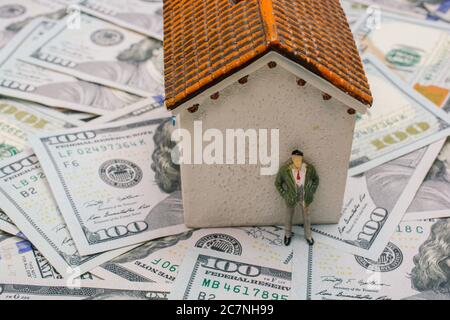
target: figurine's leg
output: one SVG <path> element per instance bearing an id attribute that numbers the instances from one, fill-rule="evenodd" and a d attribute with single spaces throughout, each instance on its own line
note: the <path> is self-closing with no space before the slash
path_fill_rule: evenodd
<path id="1" fill-rule="evenodd" d="M 304 205 L 303 208 L 304 227 L 305 237 L 309 245 L 313 245 L 314 243 L 314 241 L 312 237 L 311 222 L 309 211 L 309 207 L 308 207 Z"/>
<path id="2" fill-rule="evenodd" d="M 286 214 L 285 225 L 285 237 L 284 242 L 286 246 L 289 246 L 291 241 L 292 235 L 292 231 L 293 217 L 295 212 L 295 208 L 296 207 L 292 208 L 289 207 Z"/>

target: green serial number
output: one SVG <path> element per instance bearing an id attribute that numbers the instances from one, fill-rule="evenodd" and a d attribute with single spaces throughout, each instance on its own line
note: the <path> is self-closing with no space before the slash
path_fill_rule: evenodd
<path id="1" fill-rule="evenodd" d="M 93 146 L 82 147 L 74 149 L 70 149 L 60 150 L 58 154 L 60 158 L 65 158 L 72 157 L 76 155 L 81 156 L 102 153 L 110 151 L 117 151 L 129 149 L 144 146 L 146 145 L 146 142 L 142 139 L 138 141 L 129 141 L 121 143 L 111 143 Z"/>
<path id="2" fill-rule="evenodd" d="M 231 285 L 227 283 L 223 283 L 217 280 L 203 279 L 202 283 L 202 287 L 204 287 L 217 290 L 222 289 L 226 292 L 244 296 L 249 296 L 260 299 L 267 300 L 287 300 L 289 295 L 284 294 L 280 294 L 276 292 L 272 292 L 267 290 L 262 290 L 258 288 L 250 288 L 246 286 L 238 285 Z"/>

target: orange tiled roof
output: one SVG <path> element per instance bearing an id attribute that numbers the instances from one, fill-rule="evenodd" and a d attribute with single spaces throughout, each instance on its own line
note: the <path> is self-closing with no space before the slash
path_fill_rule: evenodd
<path id="1" fill-rule="evenodd" d="M 198 94 L 251 63 L 270 51 L 275 51 L 300 64 L 366 105 L 372 105 L 372 97 L 356 45 L 339 0 L 164 0 L 164 36 L 166 104 L 169 109 L 173 109 Z"/>

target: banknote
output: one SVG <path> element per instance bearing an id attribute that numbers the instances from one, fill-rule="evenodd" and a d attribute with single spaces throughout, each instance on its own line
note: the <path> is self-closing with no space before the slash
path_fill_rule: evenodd
<path id="1" fill-rule="evenodd" d="M 66 14 L 66 7 L 76 1 L 70 0 L 3 0 L 0 5 L 0 49 L 6 45 L 22 28 L 35 18 L 44 17 L 52 19 L 62 19 Z"/>
<path id="2" fill-rule="evenodd" d="M 47 110 L 36 104 L 29 102 L 19 100 L 0 97 L 0 160 L 16 154 L 22 150 L 28 145 L 27 140 L 28 136 L 38 132 L 50 132 L 56 129 L 72 128 L 83 124 L 82 122 L 70 119 L 61 114 Z"/>
<path id="3" fill-rule="evenodd" d="M 99 117 L 98 115 L 88 114 L 90 113 L 74 112 L 65 112 L 67 110 L 63 110 L 64 114 L 65 113 L 67 117 L 71 118 L 84 122 L 89 122 Z"/>
<path id="4" fill-rule="evenodd" d="M 80 14 L 80 28 L 69 28 L 67 21 L 62 20 L 34 45 L 30 54 L 22 60 L 50 69 L 76 77 L 83 80 L 100 84 L 145 97 L 150 97 L 164 94 L 163 83 L 163 51 L 162 42 L 120 27 L 95 17 L 85 14 Z"/>
<path id="5" fill-rule="evenodd" d="M 26 26 L 0 53 L 0 94 L 31 101 L 54 107 L 62 107 L 83 112 L 98 114 L 106 114 L 143 99 L 125 92 L 88 82 L 79 80 L 73 77 L 21 61 L 20 57 L 27 56 L 34 43 L 53 28 L 57 22 L 46 19 L 37 19 Z"/>
<path id="6" fill-rule="evenodd" d="M 340 1 L 342 8 L 343 8 L 350 26 L 352 26 L 360 20 L 361 18 L 366 12 L 369 6 L 358 3 L 347 0 L 342 0 Z"/>
<path id="7" fill-rule="evenodd" d="M 289 266 L 292 258 L 292 248 L 283 245 L 284 229 L 277 227 L 256 227 L 254 228 L 229 228 L 190 230 L 181 234 L 151 241 L 91 271 L 96 275 L 106 280 L 117 281 L 123 280 L 141 282 L 174 283 L 179 267 L 191 248 L 201 248 L 243 257 L 250 258 L 255 262 L 283 264 Z"/>
<path id="8" fill-rule="evenodd" d="M 288 300 L 291 288 L 291 282 L 292 274 L 289 267 L 272 263 L 261 264 L 254 261 L 254 260 L 213 251 L 201 249 L 191 249 L 186 255 L 180 268 L 179 273 L 170 293 L 169 299 L 180 300 Z"/>
<path id="9" fill-rule="evenodd" d="M 450 274 L 447 266 L 450 262 L 447 248 L 450 243 L 450 220 L 440 220 L 438 221 L 419 221 L 403 222 L 397 227 L 395 232 L 379 258 L 374 260 L 337 251 L 334 248 L 321 243 L 316 243 L 314 247 L 309 247 L 306 242 L 298 238 L 293 241 L 294 252 L 293 267 L 293 284 L 291 298 L 303 300 L 307 299 L 318 300 L 388 300 L 411 299 L 450 300 L 448 278 Z"/>
<path id="10" fill-rule="evenodd" d="M 437 218 L 450 217 L 450 141 L 448 138 L 445 144 L 415 196 L 415 197 L 407 211 L 403 220 L 419 220 Z"/>
<path id="11" fill-rule="evenodd" d="M 0 300 L 14 300 L 18 301 L 27 300 L 167 300 L 170 291 L 169 287 L 159 284 L 132 284 L 116 283 L 112 284 L 104 281 L 79 281 L 75 279 L 71 282 L 64 280 L 33 280 L 27 279 L 27 280 L 7 278 L 2 275 L 0 278 Z"/>
<path id="12" fill-rule="evenodd" d="M 447 60 L 450 55 L 450 26 L 446 24 L 440 24 L 412 19 L 402 16 L 383 12 L 378 18 L 374 18 L 372 14 L 367 14 L 354 26 L 353 30 L 356 40 L 361 51 L 371 53 L 390 68 L 401 78 L 417 91 L 433 103 L 449 112 L 450 108 L 449 98 L 450 94 L 450 65 Z"/>
<path id="13" fill-rule="evenodd" d="M 58 273 L 38 250 L 28 241 L 17 237 L 3 236 L 3 238 L 0 233 L 0 274 L 4 277 L 10 277 L 28 279 L 26 278 L 37 279 L 58 279 L 61 277 Z"/>
<path id="14" fill-rule="evenodd" d="M 83 11 L 121 26 L 154 38 L 161 40 L 163 39 L 163 19 L 162 14 L 163 4 L 162 0 L 145 1 L 133 0 L 84 0 L 79 3 L 79 5 Z"/>
<path id="15" fill-rule="evenodd" d="M 80 257 L 71 236 L 63 219 L 48 185 L 45 175 L 37 159 L 32 150 L 26 150 L 17 155 L 0 162 L 0 199 L 3 209 L 9 217 L 21 231 L 46 258 L 64 278 L 76 274 L 81 275 L 109 260 L 122 254 L 132 248 L 125 248 L 109 251 L 102 254 Z"/>
<path id="16" fill-rule="evenodd" d="M 414 20 L 397 15 L 382 13 L 381 18 L 380 28 L 371 27 L 370 14 L 362 18 L 355 28 L 354 32 L 363 51 L 374 54 L 412 87 L 446 112 L 450 112 L 450 83 L 449 79 L 450 73 L 450 66 L 448 62 L 448 56 L 450 56 L 450 30 L 448 26 Z M 417 218 L 422 219 L 450 216 L 450 211 L 444 206 L 448 203 L 447 198 L 450 193 L 450 181 L 447 176 L 445 154 L 446 147 L 432 167 L 405 217 L 408 220 Z"/>
<path id="17" fill-rule="evenodd" d="M 0 211 L 0 230 L 1 230 L 11 235 L 15 235 L 24 237 L 21 233 L 20 231 L 14 223 L 1 208 Z"/>
<path id="18" fill-rule="evenodd" d="M 76 246 L 82 256 L 119 248 L 186 231 L 184 223 L 180 187 L 179 167 L 171 161 L 171 151 L 174 145 L 170 138 L 174 127 L 171 118 L 149 119 L 140 118 L 129 121 L 109 124 L 89 125 L 79 129 L 61 131 L 32 137 L 30 142 L 39 159 Z"/>
<path id="19" fill-rule="evenodd" d="M 130 120 L 134 118 L 145 117 L 168 118 L 173 116 L 164 106 L 164 100 L 162 96 L 157 97 L 145 99 L 139 102 L 133 104 L 121 109 L 102 116 L 90 121 L 91 124 L 101 123 L 116 122 L 121 121 Z"/>
<path id="20" fill-rule="evenodd" d="M 31 134 L 41 131 L 51 131 L 56 129 L 71 128 L 83 124 L 78 121 L 69 119 L 60 114 L 51 111 L 32 103 L 12 99 L 0 98 L 0 160 L 14 156 L 28 146 L 27 137 Z M 20 232 L 4 211 L 0 209 L 0 229 L 11 234 L 20 236 Z"/>
<path id="21" fill-rule="evenodd" d="M 427 173 L 442 148 L 444 141 L 439 141 L 429 146 L 384 164 L 368 171 L 361 175 L 348 178 L 344 199 L 341 219 L 337 225 L 330 225 L 312 226 L 315 239 L 343 251 L 374 260 L 379 258 L 396 228 L 402 219 Z M 302 233 L 302 229 L 298 228 L 295 232 Z"/>
<path id="22" fill-rule="evenodd" d="M 369 6 L 378 7 L 379 9 L 392 11 L 402 15 L 408 15 L 412 17 L 436 21 L 440 21 L 444 23 L 450 23 L 450 16 L 448 0 L 345 0 L 355 4 L 362 4 Z"/>
<path id="23" fill-rule="evenodd" d="M 13 236 L 0 230 L 0 241 L 2 241 L 6 239 L 7 238 L 11 237 Z"/>
<path id="24" fill-rule="evenodd" d="M 0 273 L 2 277 L 8 277 L 26 279 L 63 279 L 57 271 L 39 251 L 34 247 L 32 243 L 27 240 L 20 238 L 0 233 Z M 90 273 L 85 273 L 78 278 L 81 280 L 99 280 L 101 279 Z"/>
<path id="25" fill-rule="evenodd" d="M 78 111 L 74 110 L 57 107 L 50 107 L 45 105 L 39 104 L 37 104 L 37 103 L 33 105 L 33 109 L 35 109 L 45 113 L 58 114 L 63 115 L 63 117 L 67 119 L 78 120 L 80 124 L 84 124 L 82 123 L 87 119 L 89 119 L 99 117 L 99 115 L 92 114 Z M 27 100 L 22 100 L 25 101 Z"/>
<path id="26" fill-rule="evenodd" d="M 366 114 L 358 116 L 355 129 L 349 172 L 351 176 L 359 174 L 444 138 L 450 135 L 450 118 L 448 114 L 440 109 L 406 85 L 376 58 L 370 54 L 363 58 L 365 68 L 375 100 L 374 104 Z"/>
<path id="27" fill-rule="evenodd" d="M 46 112 L 48 111 L 61 114 L 65 117 L 69 119 L 76 120 L 83 122 L 89 119 L 98 117 L 98 115 L 67 109 L 54 107 L 50 107 L 43 105 L 37 105 L 32 108 L 37 109 L 41 111 Z"/>

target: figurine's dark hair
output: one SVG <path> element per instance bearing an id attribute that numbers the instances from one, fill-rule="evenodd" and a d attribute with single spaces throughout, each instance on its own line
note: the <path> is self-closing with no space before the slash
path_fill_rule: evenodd
<path id="1" fill-rule="evenodd" d="M 294 150 L 292 153 L 292 156 L 299 156 L 303 157 L 304 155 L 302 151 L 298 150 Z"/>

